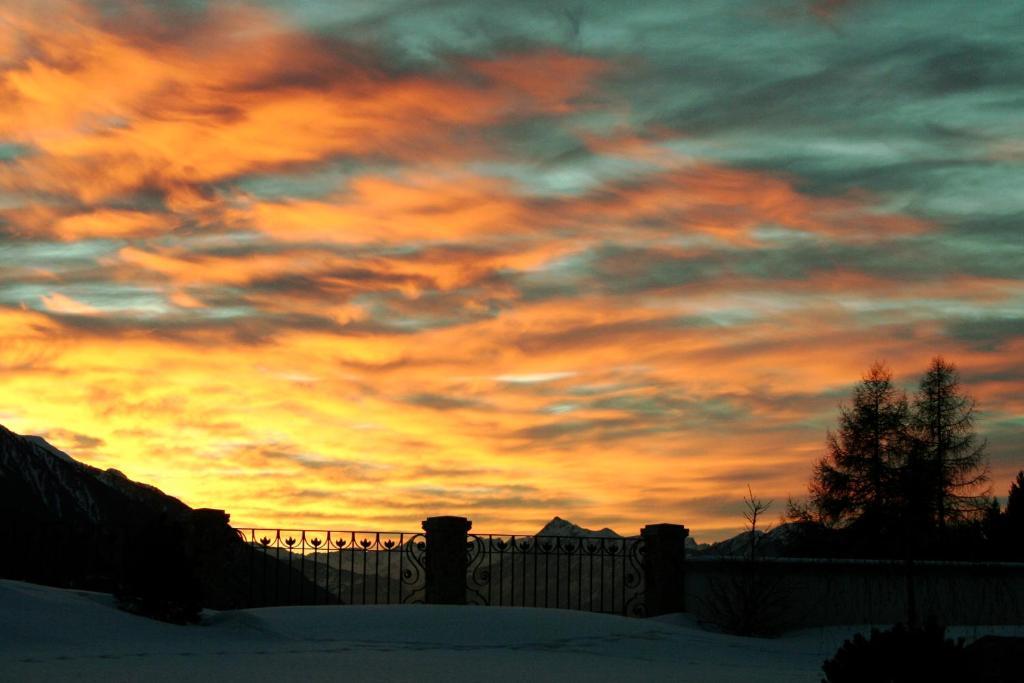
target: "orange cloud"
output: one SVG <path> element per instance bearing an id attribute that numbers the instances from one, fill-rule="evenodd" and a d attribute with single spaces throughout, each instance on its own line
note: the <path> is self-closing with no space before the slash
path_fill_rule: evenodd
<path id="1" fill-rule="evenodd" d="M 171 41 L 134 41 L 106 30 L 93 14 L 71 5 L 58 21 L 9 9 L 3 16 L 35 46 L 33 54 L 0 71 L 5 87 L 0 94 L 0 136 L 32 145 L 40 152 L 0 171 L 0 188 L 67 193 L 89 203 L 148 187 L 179 194 L 179 188 L 287 165 L 326 159 L 336 155 L 386 154 L 399 158 L 448 158 L 464 156 L 468 130 L 510 116 L 563 112 L 603 69 L 597 61 L 554 53 L 515 55 L 470 65 L 487 80 L 469 84 L 439 77 L 386 75 L 326 49 L 314 39 L 292 30 L 272 15 L 252 8 L 213 9 L 190 33 Z M 560 76 L 547 85 L 531 74 L 541 66 Z"/>
<path id="2" fill-rule="evenodd" d="M 183 250 L 166 250 L 162 252 L 145 251 L 135 247 L 125 247 L 118 252 L 117 263 L 130 265 L 142 270 L 162 275 L 178 285 L 200 285 L 221 284 L 238 285 L 251 283 L 255 279 L 289 273 L 313 273 L 347 262 L 329 254 L 307 251 L 303 252 L 297 251 L 275 254 L 251 255 L 239 258 L 210 256 L 194 256 Z"/>
<path id="3" fill-rule="evenodd" d="M 179 307 L 189 309 L 202 308 L 206 307 L 203 303 L 185 291 L 177 290 L 171 293 L 169 297 L 170 302 Z"/>
<path id="4" fill-rule="evenodd" d="M 255 202 L 235 220 L 238 224 L 251 226 L 279 240 L 291 242 L 362 243 L 382 242 L 386 243 L 462 241 L 468 238 L 520 232 L 528 228 L 525 218 L 527 211 L 506 184 L 466 174 L 448 178 L 422 175 L 397 180 L 375 177 L 361 177 L 353 181 L 348 192 L 326 201 L 294 200 L 279 202 Z"/>
<path id="5" fill-rule="evenodd" d="M 129 210 L 111 210 L 107 209 L 65 216 L 54 222 L 53 231 L 59 238 L 69 241 L 93 238 L 117 238 L 162 233 L 172 228 L 177 222 L 174 217 Z"/>
<path id="6" fill-rule="evenodd" d="M 582 223 L 596 220 L 605 225 L 622 225 L 618 233 L 637 232 L 635 225 L 654 225 L 656 229 L 702 235 L 741 247 L 756 247 L 765 240 L 756 234 L 757 229 L 774 227 L 827 236 L 838 241 L 855 242 L 923 232 L 928 228 L 925 222 L 905 215 L 878 212 L 868 197 L 816 197 L 799 193 L 789 180 L 762 173 L 721 167 L 703 163 L 690 163 L 637 180 L 607 186 L 571 207 L 570 215 Z"/>
<path id="7" fill-rule="evenodd" d="M 553 50 L 526 55 L 489 61 L 478 61 L 473 64 L 474 70 L 487 76 L 496 83 L 511 86 L 512 90 L 520 92 L 525 96 L 525 105 L 528 109 L 538 106 L 552 112 L 571 112 L 573 100 L 587 93 L 593 80 L 609 71 L 605 62 L 589 57 L 563 54 Z"/>
<path id="8" fill-rule="evenodd" d="M 93 316 L 102 314 L 99 310 L 89 305 L 71 298 L 60 293 L 52 293 L 54 294 L 42 297 L 42 301 L 47 310 L 55 313 L 72 315 Z"/>
<path id="9" fill-rule="evenodd" d="M 849 6 L 855 4 L 856 0 L 809 0 L 809 8 L 812 14 L 821 19 L 829 21 L 834 20 L 838 14 Z"/>
<path id="10" fill-rule="evenodd" d="M 738 247 L 760 248 L 769 244 L 771 228 L 818 235 L 839 242 L 868 242 L 922 233 L 929 228 L 925 222 L 905 215 L 879 212 L 868 196 L 816 197 L 799 193 L 790 181 L 767 174 L 720 167 L 658 152 L 645 143 L 635 142 L 628 153 L 636 156 L 638 145 L 646 148 L 645 157 L 658 160 L 659 169 L 629 181 L 607 182 L 582 197 L 543 201 L 531 198 L 526 189 L 508 182 L 463 173 L 411 174 L 397 178 L 365 176 L 355 178 L 346 191 L 321 200 L 241 201 L 229 213 L 228 222 L 238 228 L 254 228 L 279 241 L 348 244 L 385 243 L 484 242 L 517 239 L 533 242 L 557 239 L 579 245 L 617 239 L 643 245 L 691 235 Z"/>

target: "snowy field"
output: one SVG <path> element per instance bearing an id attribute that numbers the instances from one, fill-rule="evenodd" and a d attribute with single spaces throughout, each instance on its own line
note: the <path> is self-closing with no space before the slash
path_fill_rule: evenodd
<path id="1" fill-rule="evenodd" d="M 233 612 L 204 612 L 203 625 L 180 627 L 141 618 L 116 610 L 109 595 L 57 589 L 0 580 L 0 681 L 139 681 L 144 683 L 211 681 L 219 683 L 265 681 L 529 681 L 604 680 L 627 681 L 820 681 L 820 664 L 858 627 L 804 630 L 771 640 L 734 637 L 701 630 L 685 614 L 648 620 L 548 609 L 426 606 L 422 605 L 266 608 Z M 977 636 L 990 631 L 1023 635 L 1022 627 L 994 629 L 963 629 L 958 635 Z"/>

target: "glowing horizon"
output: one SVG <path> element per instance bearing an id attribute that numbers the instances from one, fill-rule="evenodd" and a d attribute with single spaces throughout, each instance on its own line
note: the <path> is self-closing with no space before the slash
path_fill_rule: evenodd
<path id="1" fill-rule="evenodd" d="M 993 492 L 1002 497 L 1024 454 L 1024 130 L 1017 115 L 1024 65 L 1012 9 L 937 2 L 925 9 L 869 2 L 716 0 L 693 7 L 657 1 L 638 9 L 564 4 L 390 3 L 359 11 L 330 2 L 48 0 L 0 6 L 0 423 L 21 434 L 40 434 L 79 460 L 156 486 L 192 506 L 226 508 L 237 526 L 416 529 L 427 515 L 464 514 L 483 532 L 533 532 L 554 516 L 627 534 L 656 521 L 685 523 L 702 542 L 737 532 L 747 483 L 780 514 L 787 496 L 800 497 L 840 403 L 874 360 L 885 360 L 909 391 L 935 354 L 955 362 L 982 412 L 977 431 L 988 438 Z"/>

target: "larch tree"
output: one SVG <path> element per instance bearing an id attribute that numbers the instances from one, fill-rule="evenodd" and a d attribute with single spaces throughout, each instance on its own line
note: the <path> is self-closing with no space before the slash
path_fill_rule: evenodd
<path id="1" fill-rule="evenodd" d="M 939 533 L 943 533 L 951 522 L 956 522 L 984 509 L 988 500 L 984 486 L 988 479 L 988 469 L 985 454 L 985 441 L 977 436 L 975 429 L 976 402 L 961 389 L 957 367 L 937 356 L 923 377 L 913 403 L 911 422 L 912 443 L 907 468 L 916 483 L 915 489 L 923 491 L 930 515 Z"/>
<path id="2" fill-rule="evenodd" d="M 1008 494 L 1006 509 L 1007 516 L 1017 524 L 1024 528 L 1024 470 L 1018 472 L 1015 479 L 1011 484 Z"/>
<path id="3" fill-rule="evenodd" d="M 1014 556 L 1024 558 L 1024 471 L 1019 471 L 1015 479 L 1011 484 L 1008 495 L 1005 515 L 1008 537 L 1008 548 Z"/>
<path id="4" fill-rule="evenodd" d="M 810 505 L 820 518 L 834 525 L 845 526 L 854 522 L 867 523 L 872 526 L 883 525 L 898 513 L 899 470 L 904 465 L 910 412 L 906 395 L 893 384 L 891 371 L 882 363 L 876 362 L 855 388 L 850 405 L 841 405 L 838 428 L 827 435 L 827 453 L 816 465 L 810 487 Z"/>

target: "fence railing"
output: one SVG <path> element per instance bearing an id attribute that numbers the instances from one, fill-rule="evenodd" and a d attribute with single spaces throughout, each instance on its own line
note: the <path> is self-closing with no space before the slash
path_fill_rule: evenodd
<path id="1" fill-rule="evenodd" d="M 425 532 L 394 532 L 240 528 L 235 530 L 243 544 L 244 604 L 251 607 L 298 604 L 401 604 L 429 602 L 506 606 L 559 608 L 636 616 L 645 615 L 645 589 L 644 540 L 642 536 L 628 537 L 468 534 L 468 521 L 461 518 L 434 518 L 424 524 Z"/>
<path id="2" fill-rule="evenodd" d="M 426 582 L 423 560 L 427 541 L 422 532 L 397 532 L 242 528 L 236 530 L 246 547 L 248 573 L 247 580 L 249 606 L 293 604 L 395 604 L 423 602 Z"/>
<path id="3" fill-rule="evenodd" d="M 469 535 L 467 578 L 467 601 L 472 604 L 499 606 L 548 607 L 638 616 L 643 614 L 643 579 L 642 538 L 636 537 L 479 535 Z"/>

